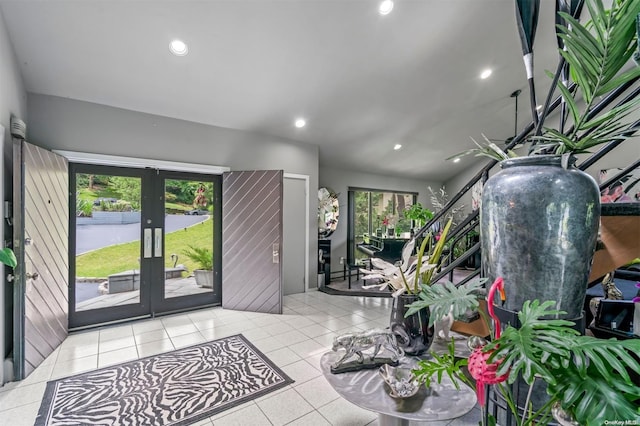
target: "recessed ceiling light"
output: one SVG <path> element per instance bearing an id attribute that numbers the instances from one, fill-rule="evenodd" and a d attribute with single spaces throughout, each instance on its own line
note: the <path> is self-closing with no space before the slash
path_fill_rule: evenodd
<path id="1" fill-rule="evenodd" d="M 169 48 L 172 53 L 177 56 L 183 56 L 187 54 L 188 52 L 188 48 L 186 44 L 182 41 L 177 39 L 172 41 L 171 42 Z"/>
<path id="2" fill-rule="evenodd" d="M 402 147 L 402 145 L 400 144 L 395 144 L 393 148 L 395 150 L 400 150 Z"/>
<path id="3" fill-rule="evenodd" d="M 492 70 L 490 69 L 486 69 L 480 74 L 480 78 L 483 79 L 487 79 L 492 74 Z"/>
<path id="4" fill-rule="evenodd" d="M 306 121 L 304 119 L 300 118 L 296 120 L 294 124 L 296 128 L 301 128 L 305 126 L 306 125 Z"/>
<path id="5" fill-rule="evenodd" d="M 452 162 L 457 163 L 461 161 L 460 157 L 457 157 L 452 160 L 454 161 Z"/>
<path id="6" fill-rule="evenodd" d="M 382 15 L 386 15 L 390 13 L 393 10 L 394 4 L 392 0 L 385 0 L 380 3 L 379 8 L 379 13 Z"/>

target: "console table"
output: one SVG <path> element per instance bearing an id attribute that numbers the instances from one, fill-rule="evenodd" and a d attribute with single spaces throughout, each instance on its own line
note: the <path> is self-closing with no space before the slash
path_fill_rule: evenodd
<path id="1" fill-rule="evenodd" d="M 384 382 L 376 369 L 365 370 L 336 374 L 330 373 L 330 365 L 339 359 L 342 354 L 337 352 L 326 352 L 321 359 L 321 368 L 324 376 L 337 393 L 350 402 L 364 409 L 378 413 L 379 426 L 408 426 L 410 421 L 424 422 L 454 419 L 462 416 L 471 411 L 476 404 L 476 395 L 472 389 L 462 384 L 459 391 L 447 377 L 443 377 L 443 384 L 432 383 L 430 389 L 423 386 L 415 396 L 405 399 L 393 399 L 386 390 Z M 400 366 L 411 368 L 417 361 L 413 358 L 404 358 Z"/>

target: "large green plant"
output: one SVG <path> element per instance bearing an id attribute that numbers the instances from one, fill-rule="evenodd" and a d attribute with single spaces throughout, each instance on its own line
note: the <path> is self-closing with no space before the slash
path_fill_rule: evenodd
<path id="1" fill-rule="evenodd" d="M 200 269 L 207 270 L 213 270 L 213 253 L 211 249 L 193 246 L 189 245 L 187 250 L 184 250 L 183 253 L 190 259 L 194 262 L 199 265 Z"/>
<path id="2" fill-rule="evenodd" d="M 423 207 L 421 203 L 416 203 L 404 210 L 404 217 L 410 219 L 414 220 L 416 226 L 421 227 L 429 220 L 433 217 L 433 212 L 427 208 Z"/>
<path id="3" fill-rule="evenodd" d="M 640 363 L 632 354 L 640 355 L 640 340 L 605 340 L 581 335 L 571 328 L 574 324 L 570 321 L 546 318 L 555 317 L 565 313 L 551 308 L 557 304 L 551 300 L 543 303 L 536 300 L 525 302 L 518 316 L 521 325 L 520 329 L 508 326 L 501 336 L 486 346 L 484 351 L 493 351 L 488 362 L 501 359 L 496 375 L 508 374 L 508 383 L 513 383 L 521 376 L 531 386 L 536 379 L 545 381 L 550 400 L 534 414 L 528 406 L 523 419 L 514 413 L 522 425 L 539 424 L 540 418 L 548 419 L 554 403 L 560 403 L 563 409 L 572 415 L 580 425 L 600 425 L 615 419 L 640 421 L 640 388 L 632 382 L 629 372 L 640 374 Z M 507 401 L 511 396 L 503 385 L 498 385 Z M 508 401 L 511 407 L 516 405 L 513 401 Z"/>
<path id="4" fill-rule="evenodd" d="M 640 68 L 635 66 L 625 72 L 621 72 L 637 48 L 636 40 L 635 21 L 640 11 L 640 0 L 613 0 L 611 8 L 606 10 L 601 0 L 589 0 L 585 2 L 591 19 L 584 25 L 568 14 L 559 12 L 569 25 L 558 25 L 558 36 L 564 41 L 565 49 L 558 50 L 570 67 L 571 78 L 577 85 L 576 95 L 571 93 L 560 80 L 557 86 L 566 104 L 573 122 L 572 128 L 565 134 L 553 128 L 545 128 L 545 133 L 536 139 L 542 142 L 537 149 L 552 150 L 557 154 L 586 152 L 593 147 L 616 139 L 628 137 L 628 124 L 624 119 L 640 104 L 640 98 L 633 99 L 602 114 L 593 114 L 598 99 L 620 86 L 640 76 Z M 576 96 L 581 96 L 584 103 L 582 109 L 576 100 Z"/>

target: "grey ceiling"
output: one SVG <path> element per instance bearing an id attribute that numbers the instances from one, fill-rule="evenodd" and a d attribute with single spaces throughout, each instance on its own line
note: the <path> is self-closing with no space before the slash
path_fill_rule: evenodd
<path id="1" fill-rule="evenodd" d="M 320 146 L 320 165 L 382 174 L 445 181 L 476 160 L 470 156 L 456 165 L 443 159 L 472 146 L 469 136 L 503 139 L 514 134 L 514 101 L 508 94 L 527 85 L 515 20 L 513 0 L 396 0 L 393 12 L 385 17 L 377 13 L 378 0 L 101 1 L 97 0 L 0 1 L 0 6 L 29 92 L 67 97 L 202 123 L 272 135 Z M 552 0 L 543 0 L 535 50 L 538 97 L 545 95 L 549 82 L 543 69 L 556 69 L 556 58 Z M 177 58 L 168 52 L 169 40 L 179 37 L 189 45 L 189 55 Z M 520 97 L 519 128 L 530 120 L 527 90 Z M 293 119 L 303 115 L 309 123 L 305 129 L 295 129 Z M 480 81 L 479 72 L 489 66 L 495 71 L 489 79 Z M 405 148 L 396 152 L 391 147 L 398 142 Z"/>

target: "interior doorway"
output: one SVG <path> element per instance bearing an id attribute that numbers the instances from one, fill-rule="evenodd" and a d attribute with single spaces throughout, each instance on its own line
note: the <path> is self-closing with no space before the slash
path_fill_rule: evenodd
<path id="1" fill-rule="evenodd" d="M 70 210 L 76 214 L 70 214 L 70 259 L 69 326 L 75 328 L 221 303 L 220 225 L 221 176 L 150 169 L 128 168 L 71 163 L 70 168 Z"/>

